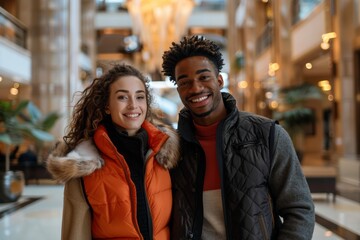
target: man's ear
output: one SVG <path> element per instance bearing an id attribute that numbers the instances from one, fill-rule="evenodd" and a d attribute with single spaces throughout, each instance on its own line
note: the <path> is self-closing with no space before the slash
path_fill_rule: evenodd
<path id="1" fill-rule="evenodd" d="M 219 84 L 219 87 L 222 89 L 224 87 L 224 83 L 223 76 L 219 73 L 217 77 L 217 80 Z"/>

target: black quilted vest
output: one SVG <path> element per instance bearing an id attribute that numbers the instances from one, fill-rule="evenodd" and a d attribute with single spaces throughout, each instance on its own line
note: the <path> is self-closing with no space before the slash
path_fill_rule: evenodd
<path id="1" fill-rule="evenodd" d="M 227 239 L 229 240 L 272 239 L 275 234 L 276 225 L 280 223 L 278 217 L 274 217 L 268 181 L 270 171 L 272 146 L 273 137 L 274 121 L 263 117 L 243 112 L 237 110 L 235 101 L 230 94 L 223 93 L 224 102 L 228 112 L 227 118 L 219 124 L 217 131 L 217 157 L 220 168 L 221 176 L 222 196 Z M 184 110 L 180 113 L 179 128 L 182 138 L 182 159 L 177 167 L 172 171 L 173 191 L 173 212 L 171 232 L 171 239 L 201 239 L 202 224 L 203 218 L 202 193 L 205 169 L 205 155 L 200 145 L 194 136 L 194 127 L 188 111 Z"/>

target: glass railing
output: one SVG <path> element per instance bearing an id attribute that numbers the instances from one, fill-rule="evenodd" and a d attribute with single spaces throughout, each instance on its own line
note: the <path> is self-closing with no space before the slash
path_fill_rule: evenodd
<path id="1" fill-rule="evenodd" d="M 295 24 L 300 21 L 308 17 L 309 14 L 313 11 L 316 6 L 320 4 L 323 0 L 293 0 L 292 3 L 293 16 L 292 23 Z"/>
<path id="2" fill-rule="evenodd" d="M 27 31 L 26 27 L 17 19 L 9 13 L 4 9 L 0 7 L 0 36 L 5 38 L 23 48 L 27 49 L 26 45 Z"/>
<path id="3" fill-rule="evenodd" d="M 262 53 L 272 44 L 273 36 L 273 22 L 271 21 L 269 21 L 265 26 L 261 34 L 257 37 L 256 46 L 256 55 L 258 56 Z"/>
<path id="4" fill-rule="evenodd" d="M 126 6 L 126 0 L 96 0 L 96 4 L 98 12 L 99 11 L 108 11 L 112 12 L 117 11 L 127 11 Z M 225 9 L 226 1 L 228 0 L 195 0 L 195 6 L 194 11 L 213 10 L 223 10 Z"/>

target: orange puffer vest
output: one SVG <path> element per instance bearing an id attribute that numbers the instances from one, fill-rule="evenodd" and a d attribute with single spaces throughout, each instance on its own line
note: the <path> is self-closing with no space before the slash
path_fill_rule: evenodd
<path id="1" fill-rule="evenodd" d="M 94 172 L 90 175 L 83 177 L 84 188 L 87 196 L 88 201 L 92 209 L 92 239 L 144 239 L 141 235 L 137 221 L 137 213 L 136 188 L 130 177 L 130 170 L 125 160 L 122 155 L 118 153 L 116 148 L 111 141 L 104 127 L 100 126 L 94 136 L 94 141 L 101 154 L 105 162 L 104 166 Z M 170 217 L 172 205 L 171 182 L 169 172 L 155 160 L 155 156 L 168 137 L 168 136 L 146 121 L 142 126 L 148 132 L 149 150 L 145 170 L 145 184 L 146 194 L 151 214 L 153 230 L 153 240 L 160 240 L 170 239 L 170 235 L 168 225 Z"/>

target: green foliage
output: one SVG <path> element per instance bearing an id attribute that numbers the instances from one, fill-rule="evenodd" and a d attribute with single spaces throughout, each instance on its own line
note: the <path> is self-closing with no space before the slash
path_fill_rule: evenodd
<path id="1" fill-rule="evenodd" d="M 292 137 L 300 131 L 307 125 L 311 123 L 315 120 L 315 115 L 314 111 L 310 108 L 304 106 L 304 102 L 307 100 L 323 100 L 325 96 L 319 87 L 306 83 L 300 85 L 282 89 L 280 91 L 280 95 L 282 98 L 283 107 L 284 111 L 280 112 L 274 112 L 273 118 L 277 120 L 282 123 Z"/>
<path id="2" fill-rule="evenodd" d="M 312 99 L 320 99 L 320 100 L 324 98 L 324 95 L 320 88 L 316 86 L 306 83 L 300 85 L 282 89 L 280 93 L 284 96 L 284 100 L 285 104 L 292 105 L 296 105 L 305 101 L 305 100 Z"/>
<path id="3" fill-rule="evenodd" d="M 21 101 L 15 106 L 13 102 L 0 100 L 0 142 L 2 142 L 9 146 L 21 144 L 25 138 L 38 143 L 54 141 L 54 136 L 48 132 L 54 125 L 61 115 L 54 112 L 48 114 L 44 116 L 41 112 L 32 102 L 25 100 Z M 7 151 L 6 162 L 6 171 L 9 171 L 9 156 Z"/>
<path id="4" fill-rule="evenodd" d="M 274 118 L 281 122 L 283 122 L 285 128 L 292 132 L 297 131 L 302 129 L 302 127 L 313 122 L 315 119 L 314 113 L 311 109 L 303 107 L 296 107 L 298 108 L 291 109 L 287 111 L 283 112 L 278 112 L 274 114 Z"/>

